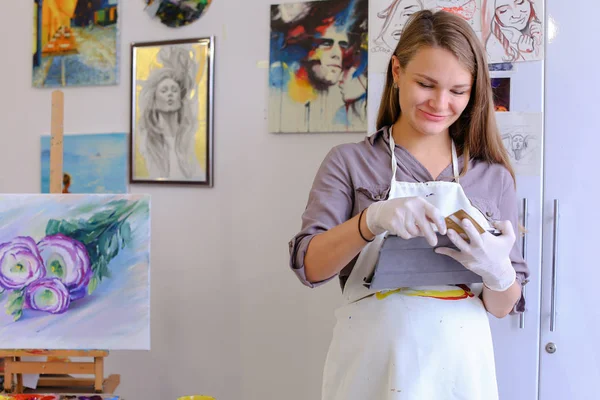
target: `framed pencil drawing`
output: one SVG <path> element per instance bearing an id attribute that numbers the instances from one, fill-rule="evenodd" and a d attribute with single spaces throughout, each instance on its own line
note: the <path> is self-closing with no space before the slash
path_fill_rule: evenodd
<path id="1" fill-rule="evenodd" d="M 131 45 L 132 68 L 131 73 L 130 183 L 168 183 L 213 186 L 213 97 L 214 37 L 181 40 L 137 43 Z"/>

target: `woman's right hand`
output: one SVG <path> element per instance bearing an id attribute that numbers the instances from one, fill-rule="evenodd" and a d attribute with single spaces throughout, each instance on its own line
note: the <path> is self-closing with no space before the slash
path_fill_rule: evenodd
<path id="1" fill-rule="evenodd" d="M 410 239 L 415 237 L 424 236 L 429 244 L 434 247 L 437 243 L 437 236 L 432 226 L 432 222 L 436 226 L 439 233 L 445 235 L 447 230 L 445 220 L 440 210 L 421 197 L 407 197 L 405 198 L 397 198 L 374 203 L 367 208 L 366 215 L 366 222 L 368 228 L 375 236 L 385 232 L 402 237 L 404 239 Z"/>

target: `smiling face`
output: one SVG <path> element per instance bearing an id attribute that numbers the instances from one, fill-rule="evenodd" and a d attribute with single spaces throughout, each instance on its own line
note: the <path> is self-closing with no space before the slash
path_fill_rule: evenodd
<path id="1" fill-rule="evenodd" d="M 531 5 L 529 0 L 496 0 L 495 5 L 495 15 L 502 26 L 514 28 L 518 30 L 522 30 L 526 27 L 531 15 Z"/>
<path id="2" fill-rule="evenodd" d="M 448 132 L 449 127 L 456 122 L 469 103 L 473 81 L 472 73 L 460 62 L 456 56 L 447 50 L 439 48 L 423 47 L 415 53 L 404 69 L 401 68 L 398 60 L 394 55 L 392 59 L 394 80 L 398 83 L 399 99 L 401 112 L 400 123 L 423 135 L 434 135 Z"/>
<path id="3" fill-rule="evenodd" d="M 155 95 L 156 103 L 156 110 L 164 112 L 171 112 L 178 111 L 181 107 L 181 91 L 177 82 L 170 78 L 166 78 L 158 84 Z"/>

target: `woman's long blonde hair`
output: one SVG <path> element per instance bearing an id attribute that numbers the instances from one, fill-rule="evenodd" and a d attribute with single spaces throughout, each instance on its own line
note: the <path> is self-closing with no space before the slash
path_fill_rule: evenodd
<path id="1" fill-rule="evenodd" d="M 450 134 L 458 149 L 462 153 L 465 160 L 474 159 L 500 164 L 509 169 L 514 181 L 515 177 L 508 154 L 504 146 L 496 123 L 493 99 L 486 55 L 482 44 L 468 23 L 460 17 L 448 12 L 424 10 L 413 14 L 403 29 L 401 37 L 393 54 L 398 58 L 401 68 L 405 69 L 419 49 L 426 47 L 433 47 L 445 49 L 455 55 L 458 59 L 472 74 L 473 82 L 469 103 L 459 118 L 450 128 Z M 393 86 L 392 61 L 390 60 L 387 70 L 387 75 L 376 124 L 378 130 L 394 124 L 401 115 L 398 88 Z M 469 162 L 464 162 L 461 176 L 467 172 Z"/>

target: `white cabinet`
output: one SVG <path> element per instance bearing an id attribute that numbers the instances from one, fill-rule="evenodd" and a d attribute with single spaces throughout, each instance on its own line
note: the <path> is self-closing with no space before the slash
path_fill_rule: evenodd
<path id="1" fill-rule="evenodd" d="M 600 221 L 598 164 L 600 160 L 600 70 L 598 26 L 583 15 L 594 16 L 600 14 L 600 2 L 593 0 L 583 0 L 575 4 L 562 0 L 547 0 L 548 20 L 553 21 L 557 36 L 547 44 L 546 64 L 544 192 L 543 201 L 543 248 L 541 314 L 539 351 L 540 355 L 540 400 L 569 399 L 596 399 L 600 397 L 600 349 L 597 345 L 600 335 L 600 307 L 597 288 L 600 281 L 600 266 L 596 227 Z"/>
<path id="2" fill-rule="evenodd" d="M 521 242 L 530 271 L 529 283 L 525 285 L 526 312 L 520 316 L 511 315 L 499 320 L 490 315 L 489 318 L 493 336 L 500 400 L 532 400 L 537 398 L 538 382 L 540 288 L 542 240 L 542 185 L 543 179 L 541 169 L 537 175 L 517 175 L 517 193 L 520 200 L 520 220 L 528 231 Z M 491 72 L 492 76 L 509 76 L 511 80 L 511 112 L 540 113 L 544 111 L 544 65 L 542 61 L 515 64 L 515 71 L 508 73 L 497 73 Z"/>

